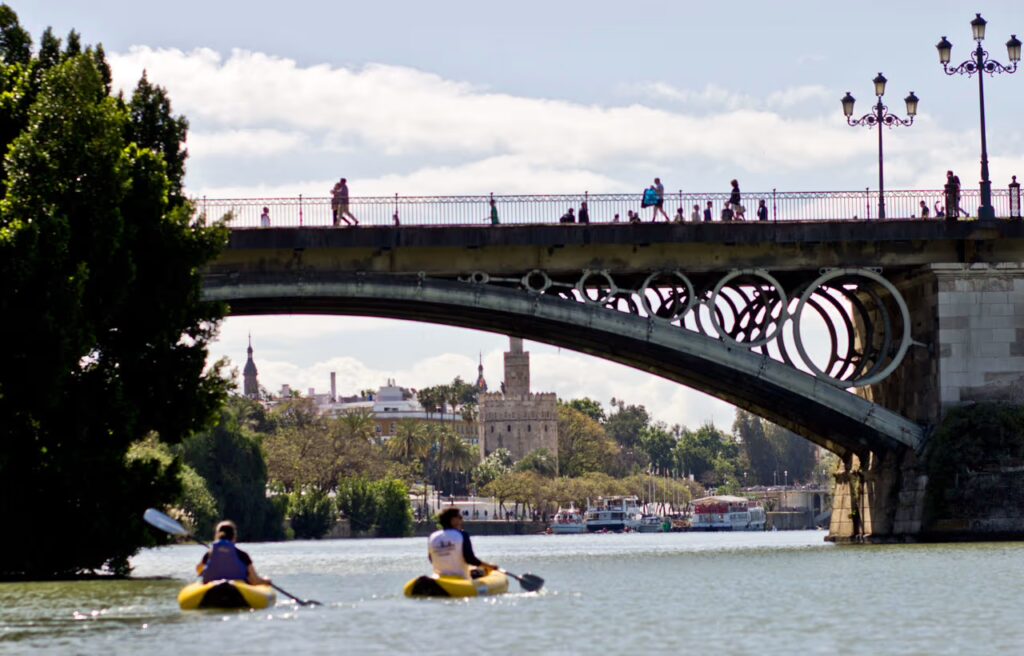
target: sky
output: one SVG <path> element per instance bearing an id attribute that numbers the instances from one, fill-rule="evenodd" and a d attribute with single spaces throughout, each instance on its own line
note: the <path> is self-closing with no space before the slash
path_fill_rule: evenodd
<path id="1" fill-rule="evenodd" d="M 591 193 L 637 191 L 660 175 L 668 190 L 725 191 L 734 176 L 745 190 L 854 190 L 877 186 L 877 142 L 873 131 L 846 126 L 838 99 L 848 90 L 857 98 L 856 117 L 868 112 L 874 100 L 871 81 L 879 71 L 889 79 L 885 101 L 893 113 L 905 115 L 904 97 L 911 90 L 922 100 L 914 126 L 886 131 L 885 153 L 886 188 L 936 189 L 952 167 L 968 187 L 978 179 L 979 138 L 977 80 L 944 75 L 934 46 L 943 35 L 953 43 L 954 64 L 968 58 L 972 12 L 980 10 L 989 23 L 985 43 L 994 58 L 1007 64 L 1005 44 L 1011 33 L 1024 36 L 1024 2 L 991 0 L 976 8 L 955 0 L 842 4 L 805 0 L 772 3 L 737 0 L 731 3 L 582 1 L 493 3 L 469 2 L 197 2 L 156 3 L 120 0 L 16 0 L 9 3 L 36 40 L 47 25 L 62 36 L 74 27 L 86 43 L 103 43 L 113 69 L 115 86 L 129 92 L 143 72 L 170 92 L 174 110 L 190 120 L 186 190 L 195 197 L 325 196 L 336 178 L 347 176 L 352 194 Z M 373 317 L 228 317 L 210 354 L 242 366 L 250 333 L 263 386 L 326 390 L 332 370 L 344 394 L 379 386 L 389 379 L 413 388 L 475 376 L 479 356 L 492 387 L 500 383 L 505 336 Z M 734 410 L 725 403 L 645 373 L 530 341 L 534 389 L 607 402 L 613 397 L 645 405 L 665 423 L 731 425 Z M 1024 72 L 985 79 L 991 178 L 997 188 L 1024 174 L 1024 128 L 1019 121 Z"/>

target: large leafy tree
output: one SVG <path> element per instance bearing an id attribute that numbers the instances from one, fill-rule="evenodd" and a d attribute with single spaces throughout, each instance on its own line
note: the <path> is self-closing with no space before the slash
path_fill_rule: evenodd
<path id="1" fill-rule="evenodd" d="M 219 516 L 236 521 L 241 538 L 247 540 L 270 540 L 283 538 L 282 509 L 274 505 L 267 497 L 268 473 L 257 436 L 247 429 L 240 421 L 250 401 L 240 396 L 231 396 L 221 410 L 216 426 L 188 437 L 180 447 L 184 462 L 195 470 L 206 482 L 217 504 Z"/>
<path id="2" fill-rule="evenodd" d="M 591 472 L 599 472 L 610 473 L 621 448 L 606 433 L 602 425 L 583 412 L 567 405 L 558 405 L 558 469 L 563 476 L 576 477 Z"/>
<path id="3" fill-rule="evenodd" d="M 124 102 L 109 95 L 105 63 L 94 48 L 82 48 L 75 34 L 64 52 L 52 34 L 45 35 L 37 56 L 25 58 L 25 37 L 11 9 L 0 8 L 0 147 L 4 147 L 3 176 L 0 180 L 0 308 L 4 347 L 0 352 L 0 519 L 20 535 L 5 544 L 0 577 L 59 577 L 106 567 L 125 572 L 128 558 L 152 538 L 140 520 L 143 508 L 171 501 L 180 489 L 176 470 L 152 460 L 125 458 L 130 445 L 151 433 L 172 444 L 206 425 L 223 399 L 226 384 L 217 366 L 206 370 L 207 348 L 224 310 L 201 300 L 200 268 L 225 244 L 225 228 L 195 221 L 189 203 L 170 194 L 181 186 L 180 173 L 169 172 L 163 152 L 127 138 L 138 126 Z M 54 525 L 75 540 L 74 549 L 52 535 Z"/>

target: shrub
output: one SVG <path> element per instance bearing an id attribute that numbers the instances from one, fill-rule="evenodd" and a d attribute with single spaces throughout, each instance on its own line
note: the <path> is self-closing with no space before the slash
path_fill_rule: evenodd
<path id="1" fill-rule="evenodd" d="M 378 537 L 403 537 L 411 534 L 413 518 L 407 488 L 404 482 L 396 479 L 385 479 L 374 484 L 377 503 L 377 515 L 376 520 Z"/>
<path id="2" fill-rule="evenodd" d="M 308 490 L 293 493 L 290 497 L 289 507 L 291 518 L 291 526 L 297 539 L 318 539 L 323 537 L 335 523 L 336 517 L 334 506 L 329 497 L 320 490 Z"/>

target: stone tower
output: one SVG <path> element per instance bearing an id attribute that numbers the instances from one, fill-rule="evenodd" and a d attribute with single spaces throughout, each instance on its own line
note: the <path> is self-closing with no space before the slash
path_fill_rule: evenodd
<path id="1" fill-rule="evenodd" d="M 249 337 L 249 344 L 247 350 L 247 361 L 243 370 L 243 395 L 249 398 L 259 400 L 259 387 L 257 377 L 257 369 L 253 359 L 253 350 L 251 342 L 251 334 Z"/>
<path id="2" fill-rule="evenodd" d="M 522 340 L 518 338 L 510 338 L 510 351 L 504 353 L 505 367 L 505 380 L 502 386 L 502 393 L 483 393 L 479 395 L 478 425 L 481 456 L 485 458 L 499 448 L 507 449 L 517 462 L 532 451 L 542 448 L 547 449 L 557 461 L 558 448 L 557 398 L 554 393 L 531 393 L 529 352 L 524 352 Z"/>
<path id="3" fill-rule="evenodd" d="M 530 390 L 530 370 L 529 353 L 523 351 L 523 340 L 513 336 L 510 340 L 510 350 L 504 354 L 505 380 L 505 387 L 504 392 L 507 397 L 524 397 L 528 395 Z"/>

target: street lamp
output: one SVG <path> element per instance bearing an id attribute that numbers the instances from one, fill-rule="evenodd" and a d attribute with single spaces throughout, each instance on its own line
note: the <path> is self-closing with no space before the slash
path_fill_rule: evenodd
<path id="1" fill-rule="evenodd" d="M 878 156 L 879 192 L 878 215 L 880 219 L 886 219 L 884 193 L 883 140 L 881 127 L 911 126 L 917 113 L 919 100 L 912 91 L 905 99 L 908 119 L 903 119 L 888 112 L 888 108 L 882 102 L 887 81 L 881 72 L 872 80 L 877 101 L 871 113 L 865 115 L 858 119 L 853 118 L 855 100 L 849 92 L 841 99 L 844 114 L 850 126 L 878 127 Z"/>
<path id="2" fill-rule="evenodd" d="M 988 58 L 988 53 L 982 46 L 987 22 L 977 13 L 976 18 L 971 21 L 972 35 L 977 44 L 972 58 L 956 66 L 949 67 L 952 45 L 944 35 L 936 46 L 943 69 L 947 75 L 964 74 L 971 76 L 978 72 L 981 143 L 981 162 L 980 205 L 978 211 L 978 220 L 995 220 L 995 211 L 991 201 L 991 182 L 989 174 L 985 117 L 983 73 L 987 73 L 993 76 L 997 73 L 1015 73 L 1021 56 L 1021 42 L 1014 34 L 1006 44 L 1009 60 L 1013 66 L 1007 66 Z"/>

